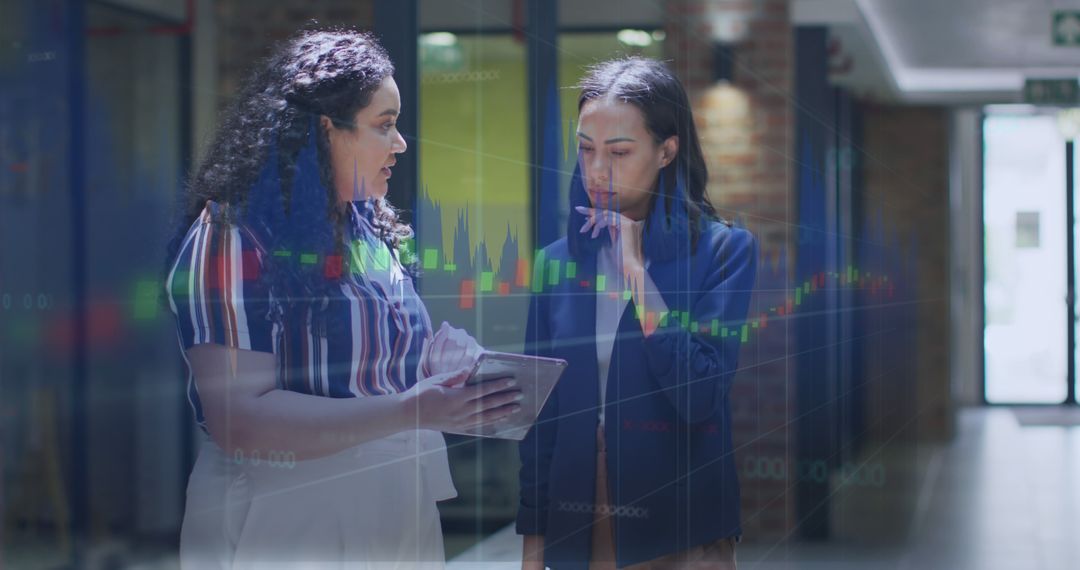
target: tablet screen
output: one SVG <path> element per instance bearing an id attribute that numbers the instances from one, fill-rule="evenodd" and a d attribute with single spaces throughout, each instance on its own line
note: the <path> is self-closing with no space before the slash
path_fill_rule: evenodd
<path id="1" fill-rule="evenodd" d="M 488 425 L 470 430 L 447 432 L 475 436 L 519 440 L 523 439 L 532 425 L 567 365 L 565 360 L 487 351 L 480 355 L 466 385 L 472 385 L 483 382 L 512 377 L 518 381 L 515 389 L 522 391 L 523 399 L 517 403 L 522 407 L 519 412 Z"/>

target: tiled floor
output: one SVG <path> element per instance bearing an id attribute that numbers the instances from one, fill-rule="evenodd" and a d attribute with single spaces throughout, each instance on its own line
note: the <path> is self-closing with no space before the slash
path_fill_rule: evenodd
<path id="1" fill-rule="evenodd" d="M 914 517 L 898 525 L 892 545 L 849 539 L 810 544 L 792 540 L 780 543 L 743 543 L 738 551 L 739 568 L 761 570 L 801 570 L 834 569 L 1051 570 L 1080 568 L 1080 427 L 1021 427 L 1008 408 L 964 409 L 959 416 L 959 435 L 953 443 L 938 447 L 922 447 L 917 455 L 923 475 L 914 499 Z M 508 527 L 450 561 L 450 570 L 519 568 L 520 540 Z M 881 523 L 872 508 L 847 511 L 846 520 L 838 522 L 848 528 Z"/>

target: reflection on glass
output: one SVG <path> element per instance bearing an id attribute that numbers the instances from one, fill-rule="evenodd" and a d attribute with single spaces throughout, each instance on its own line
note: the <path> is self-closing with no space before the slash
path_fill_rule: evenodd
<path id="1" fill-rule="evenodd" d="M 528 106 L 525 43 L 509 34 L 432 32 L 420 36 L 420 186 L 418 190 L 417 249 L 423 299 L 435 327 L 445 320 L 472 333 L 485 348 L 520 353 L 524 337 L 531 235 L 528 142 Z M 451 559 L 482 540 L 491 529 L 501 528 L 514 519 L 517 502 L 516 469 L 517 446 L 513 442 L 448 435 L 449 459 L 458 497 L 440 504 L 447 557 Z"/>
<path id="2" fill-rule="evenodd" d="M 423 273 L 424 296 L 433 320 L 469 325 L 478 340 L 490 349 L 517 350 L 523 338 L 522 316 L 526 308 L 519 266 L 525 260 L 531 229 L 528 216 L 530 198 L 527 137 L 528 119 L 524 44 L 508 34 L 470 35 L 436 32 L 420 36 L 421 79 L 420 100 L 421 128 L 420 132 L 421 180 L 418 219 L 420 241 L 417 252 Z M 492 304 L 513 304 L 504 311 L 494 311 Z"/>

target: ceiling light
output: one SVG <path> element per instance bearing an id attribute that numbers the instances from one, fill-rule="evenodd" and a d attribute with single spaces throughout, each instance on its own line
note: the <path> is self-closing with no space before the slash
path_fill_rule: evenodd
<path id="1" fill-rule="evenodd" d="M 448 32 L 434 32 L 432 33 L 422 34 L 420 38 L 421 43 L 430 46 L 449 47 L 457 44 L 457 38 L 455 34 Z"/>
<path id="2" fill-rule="evenodd" d="M 653 38 L 651 34 L 643 30 L 627 29 L 622 29 L 617 34 L 617 40 L 627 46 L 638 47 L 646 47 L 652 44 Z"/>

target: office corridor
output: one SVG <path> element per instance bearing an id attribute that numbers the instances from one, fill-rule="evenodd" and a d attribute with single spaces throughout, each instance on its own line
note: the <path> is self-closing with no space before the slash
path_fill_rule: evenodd
<path id="1" fill-rule="evenodd" d="M 739 569 L 1080 569 L 1080 11 L 1080 0 L 9 0 L 0 19 L 0 458 L 0 568 L 178 569 L 202 569 L 195 556 L 305 568 L 319 563 L 447 561 L 450 570 L 520 569 L 522 531 L 548 533 L 548 560 L 586 558 L 586 539 L 596 511 L 635 519 L 621 526 L 624 563 L 671 553 L 711 536 L 744 534 L 736 552 Z M 505 436 L 479 437 L 440 416 L 475 418 L 453 403 L 418 404 L 432 379 L 484 352 L 564 359 L 556 383 L 529 366 L 513 369 L 523 396 L 507 426 L 537 425 L 538 448 Z M 589 416 L 610 418 L 612 500 L 591 505 L 595 433 Z M 246 527 L 248 515 L 295 492 L 315 499 Z M 345 486 L 345 479 L 399 466 L 415 461 L 416 473 Z M 233 526 L 197 522 L 221 505 Z M 481 400 L 447 388 L 446 399 L 491 404 L 513 395 Z M 367 412 L 368 396 L 384 397 L 386 415 Z M 588 228 L 614 221 L 624 230 L 593 236 Z M 216 465 L 220 486 L 191 475 Z M 392 209 L 396 230 L 371 225 Z M 388 524 L 416 500 L 416 518 Z M 305 549 L 307 533 L 332 545 Z M 201 354 L 228 354 L 203 368 Z M 228 458 L 204 446 L 208 434 Z"/>

